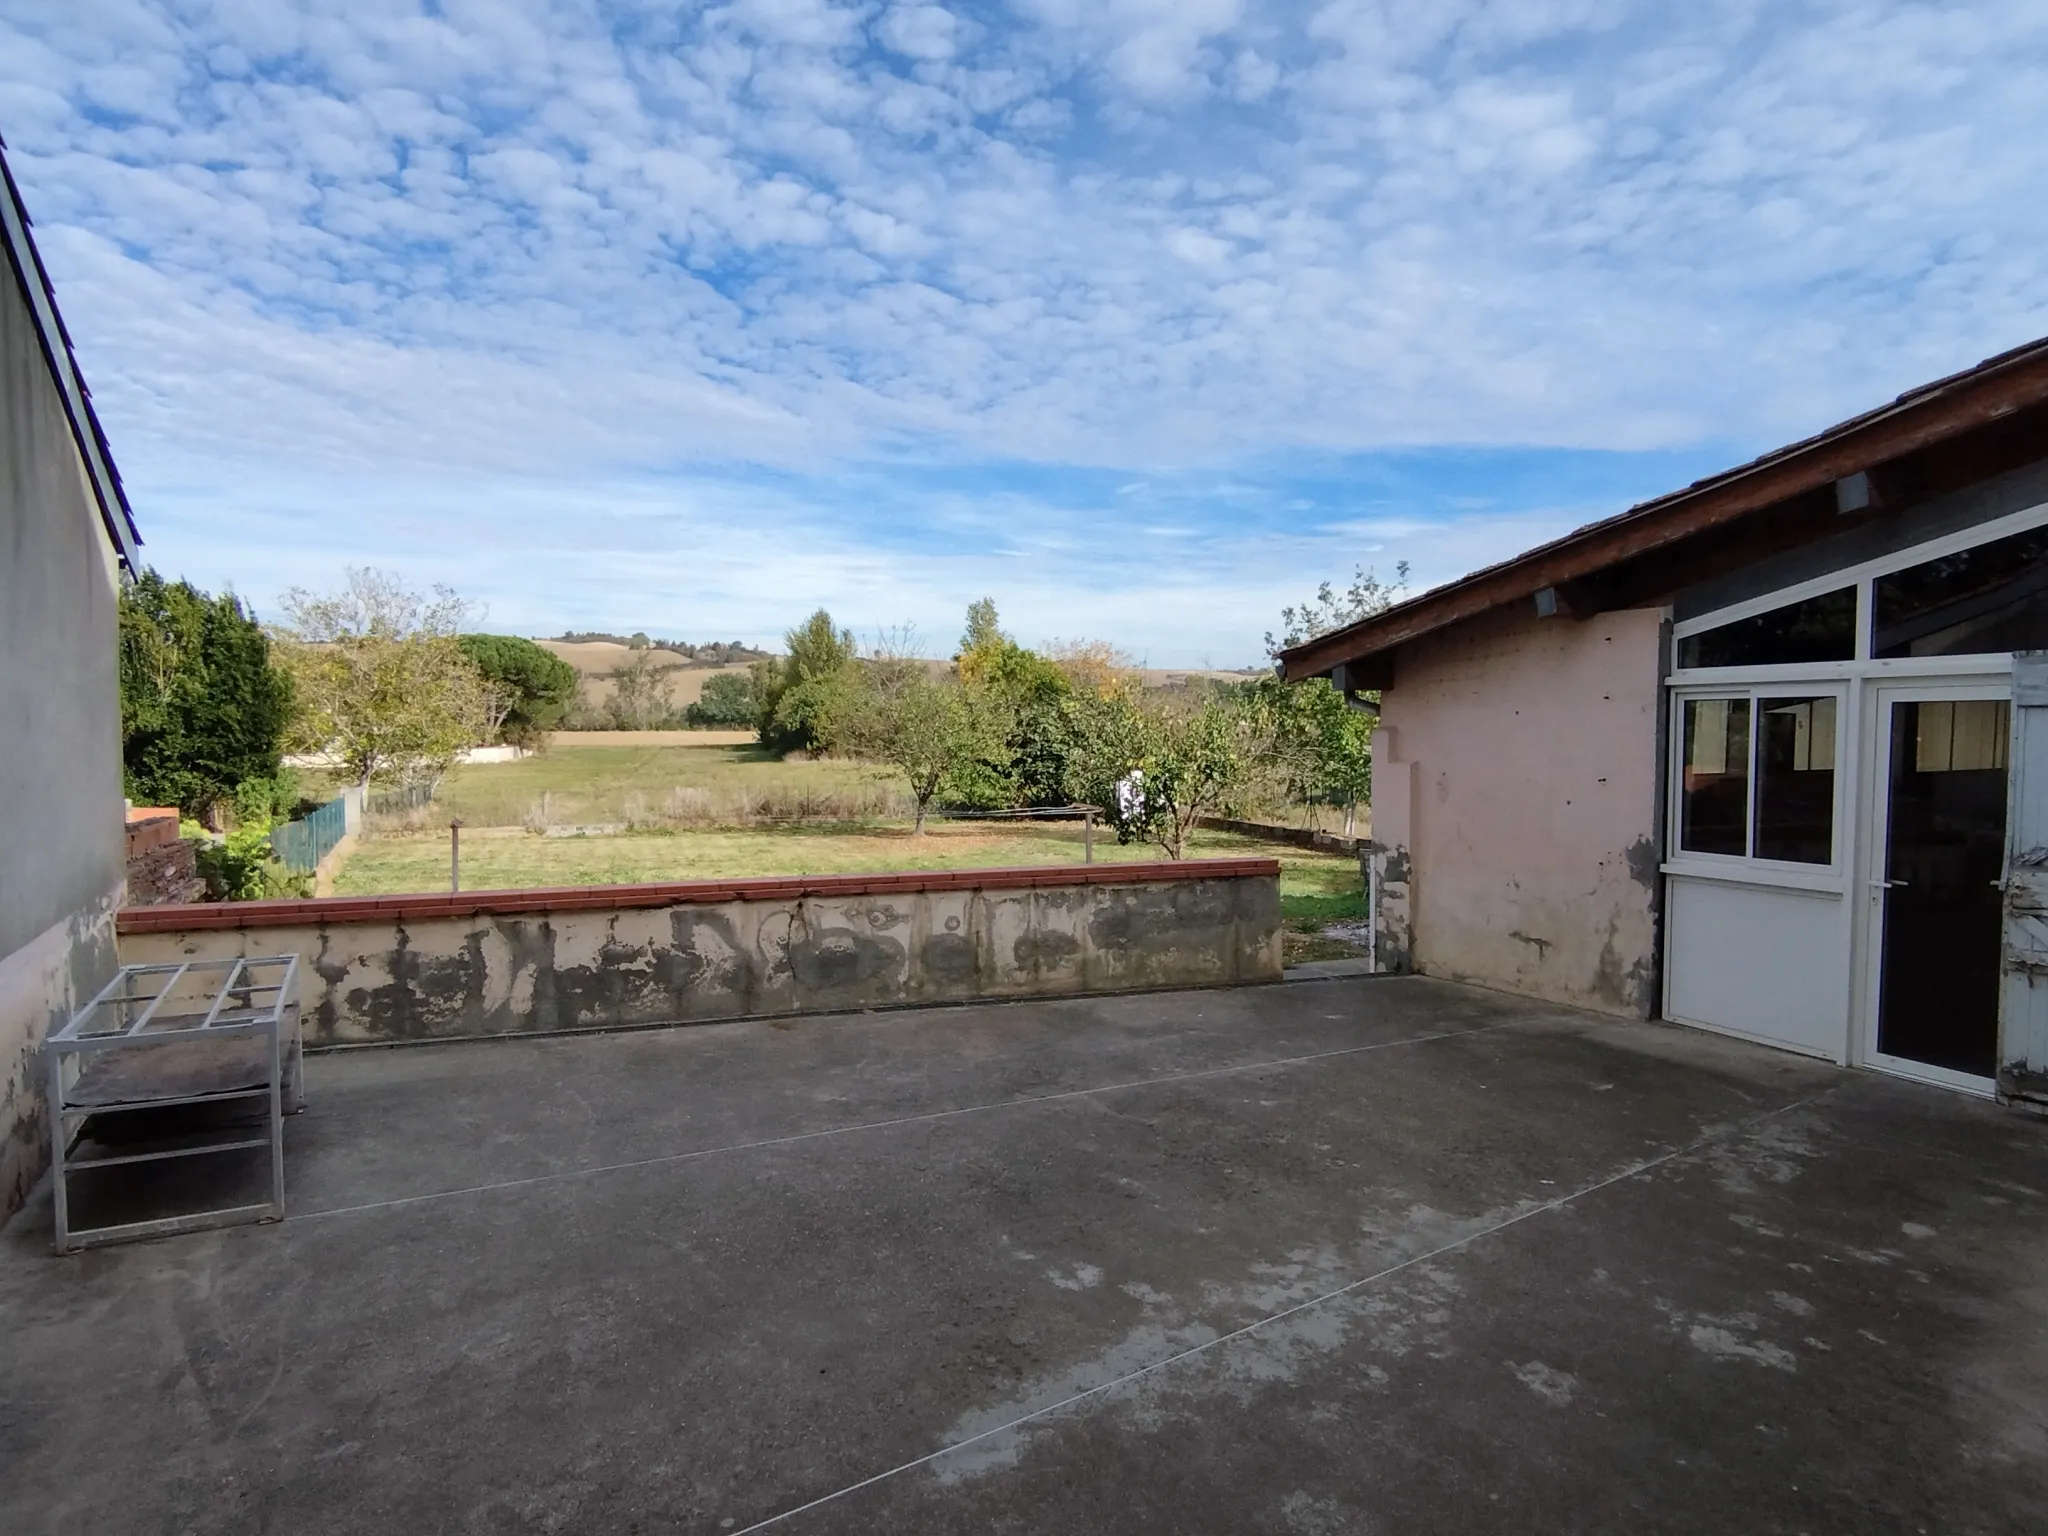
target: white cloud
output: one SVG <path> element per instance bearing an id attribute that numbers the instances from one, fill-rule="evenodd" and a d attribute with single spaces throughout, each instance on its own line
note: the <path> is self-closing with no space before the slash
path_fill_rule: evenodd
<path id="1" fill-rule="evenodd" d="M 959 18 L 943 7 L 935 5 L 894 5 L 886 12 L 878 28 L 878 34 L 887 47 L 899 54 L 922 60 L 943 60 L 953 57 L 963 28 Z"/>
<path id="2" fill-rule="evenodd" d="M 1673 10 L 1646 0 L 1334 1 L 1307 15 L 1276 0 L 1017 0 L 1012 8 L 742 0 L 687 14 L 649 3 L 598 10 L 572 0 L 0 2 L 0 118 L 117 450 L 128 465 L 217 465 L 219 503 L 295 465 L 409 486 L 448 468 L 507 493 L 525 475 L 608 487 L 768 465 L 819 476 L 932 447 L 955 461 L 1169 470 L 1255 458 L 1453 443 L 1645 450 L 1712 440 L 1760 449 L 2048 329 L 2048 205 L 2038 195 L 2038 144 L 2048 139 L 2048 15 L 2020 0 L 1951 8 L 1845 0 Z M 947 511 L 930 501 L 897 513 L 950 538 Z M 1126 592 L 1174 590 L 1164 576 L 1123 573 Z"/>

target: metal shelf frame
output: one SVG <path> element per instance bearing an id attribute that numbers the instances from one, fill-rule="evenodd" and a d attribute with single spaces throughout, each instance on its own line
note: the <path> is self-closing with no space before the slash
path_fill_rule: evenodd
<path id="1" fill-rule="evenodd" d="M 284 1218 L 283 1118 L 303 1105 L 298 955 L 282 956 L 125 966 L 45 1044 L 57 1253 L 69 1253 L 106 1244 Z M 81 1229 L 72 1226 L 70 1178 L 87 1171 L 259 1148 L 267 1149 L 270 1199 L 260 1202 Z M 99 1117 L 233 1103 L 256 1100 L 264 1112 L 263 1130 L 246 1124 L 182 1130 L 178 1146 L 78 1156 L 89 1123 Z"/>

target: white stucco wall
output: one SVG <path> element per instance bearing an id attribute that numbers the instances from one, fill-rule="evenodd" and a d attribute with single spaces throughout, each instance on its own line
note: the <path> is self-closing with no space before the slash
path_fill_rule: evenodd
<path id="1" fill-rule="evenodd" d="M 0 1222 L 15 1208 L 47 1158 L 47 1138 L 35 1072 L 41 1040 L 80 996 L 94 992 L 116 965 L 111 918 L 126 878 L 117 661 L 117 566 L 27 303 L 4 252 L 0 252 Z"/>
<path id="2" fill-rule="evenodd" d="M 1515 610 L 1491 614 L 1402 647 L 1375 738 L 1373 838 L 1381 848 L 1380 946 L 1383 968 L 1406 968 L 1609 1012 L 1648 1017 L 1655 1009 L 1659 687 L 1658 644 L 1664 610 L 1632 610 L 1580 621 Z"/>

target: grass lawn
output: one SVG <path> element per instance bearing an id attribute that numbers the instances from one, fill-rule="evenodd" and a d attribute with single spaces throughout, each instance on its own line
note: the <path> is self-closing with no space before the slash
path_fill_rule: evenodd
<path id="1" fill-rule="evenodd" d="M 763 875 L 842 873 L 1080 863 L 1083 856 L 1081 827 L 1066 823 L 994 827 L 986 823 L 939 822 L 920 837 L 895 823 L 796 824 L 581 837 L 547 837 L 520 832 L 464 830 L 462 846 L 463 887 L 476 890 Z M 1354 859 L 1218 833 L 1202 833 L 1195 840 L 1193 856 L 1267 855 L 1280 859 L 1283 909 L 1291 927 L 1326 923 L 1363 914 L 1360 872 Z M 391 894 L 447 890 L 449 874 L 448 833 L 442 830 L 365 837 L 337 871 L 336 895 Z M 1161 856 L 1152 845 L 1120 845 L 1098 828 L 1094 853 L 1098 861 L 1139 861 Z"/>

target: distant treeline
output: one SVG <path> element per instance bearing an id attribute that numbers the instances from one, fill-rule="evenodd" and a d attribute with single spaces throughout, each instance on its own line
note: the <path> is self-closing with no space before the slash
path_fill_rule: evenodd
<path id="1" fill-rule="evenodd" d="M 763 659 L 771 653 L 735 641 L 694 643 L 649 637 L 643 632 L 626 635 L 609 632 L 568 632 L 552 638 L 561 643 L 611 643 L 637 650 L 658 650 L 675 654 L 705 666 L 723 666 Z"/>

